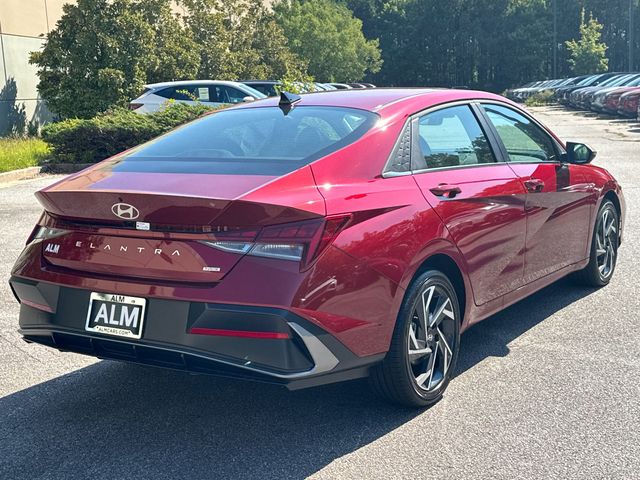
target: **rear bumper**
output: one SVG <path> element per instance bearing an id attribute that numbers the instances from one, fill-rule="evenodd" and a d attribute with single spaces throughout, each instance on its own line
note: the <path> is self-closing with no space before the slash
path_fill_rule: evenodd
<path id="1" fill-rule="evenodd" d="M 194 372 L 282 384 L 291 389 L 302 388 L 367 376 L 370 366 L 382 360 L 384 354 L 359 357 L 354 354 L 332 335 L 307 319 L 284 308 L 206 303 L 148 298 L 141 340 L 134 340 L 85 331 L 85 324 L 91 291 L 13 277 L 9 283 L 20 302 L 20 332 L 26 341 L 42 344 L 64 351 L 70 351 L 102 358 L 120 360 Z M 252 332 L 268 338 L 248 338 L 242 336 L 192 333 L 193 329 L 209 332 Z"/>

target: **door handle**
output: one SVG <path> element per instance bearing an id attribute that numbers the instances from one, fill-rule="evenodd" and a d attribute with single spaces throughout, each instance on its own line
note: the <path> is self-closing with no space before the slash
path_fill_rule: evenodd
<path id="1" fill-rule="evenodd" d="M 538 193 L 543 191 L 545 184 L 543 180 L 537 179 L 532 178 L 525 181 L 524 180 L 524 184 L 526 189 L 529 193 Z"/>
<path id="2" fill-rule="evenodd" d="M 447 183 L 442 183 L 437 186 L 429 189 L 435 196 L 449 198 L 453 198 L 462 192 L 459 186 L 455 185 L 445 184 Z"/>

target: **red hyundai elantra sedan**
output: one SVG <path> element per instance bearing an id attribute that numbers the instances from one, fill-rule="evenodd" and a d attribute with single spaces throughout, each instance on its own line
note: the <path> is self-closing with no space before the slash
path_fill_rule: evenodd
<path id="1" fill-rule="evenodd" d="M 20 304 L 20 331 L 25 340 L 98 357 L 283 384 L 292 389 L 368 376 L 375 389 L 394 402 L 418 407 L 440 399 L 454 372 L 463 330 L 570 273 L 591 286 L 606 286 L 613 274 L 622 236 L 625 204 L 620 186 L 606 170 L 588 164 L 596 154 L 583 144 L 564 143 L 515 104 L 499 96 L 481 92 L 419 89 L 379 89 L 315 93 L 300 97 L 290 94 L 219 111 L 71 176 L 36 193 L 44 211 L 12 273 L 10 283 Z"/>

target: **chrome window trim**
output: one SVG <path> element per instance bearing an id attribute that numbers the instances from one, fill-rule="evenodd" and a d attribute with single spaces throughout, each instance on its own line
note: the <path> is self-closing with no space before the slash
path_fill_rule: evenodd
<path id="1" fill-rule="evenodd" d="M 508 102 L 495 99 L 471 98 L 437 104 L 418 111 L 408 116 L 401 129 L 381 175 L 382 178 L 392 178 L 424 173 L 454 169 L 484 167 L 514 163 L 515 164 L 553 164 L 562 165 L 567 164 L 560 159 L 550 161 L 528 162 L 512 161 L 509 157 L 502 159 L 503 151 L 497 152 L 498 147 L 501 151 L 504 147 L 500 138 L 495 138 L 487 132 L 485 122 L 489 122 L 489 118 L 483 119 L 478 119 L 474 106 L 482 109 L 482 104 L 493 104 L 513 110 L 522 115 L 543 130 L 546 135 L 550 138 L 558 150 L 559 158 L 567 154 L 565 149 L 546 126 L 526 111 Z M 496 159 L 496 162 L 471 165 L 463 165 L 413 170 L 405 172 L 397 172 L 388 170 L 391 161 L 407 125 L 418 120 L 423 116 L 446 108 L 465 105 L 470 108 L 482 130 Z M 491 123 L 490 128 L 495 128 Z"/>

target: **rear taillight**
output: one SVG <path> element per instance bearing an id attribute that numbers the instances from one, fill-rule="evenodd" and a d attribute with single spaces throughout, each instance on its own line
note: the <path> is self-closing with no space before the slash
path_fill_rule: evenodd
<path id="1" fill-rule="evenodd" d="M 49 227 L 37 226 L 33 231 L 29 238 L 27 242 L 28 244 L 34 241 L 39 240 L 46 240 L 55 238 L 69 232 L 65 230 Z"/>
<path id="2" fill-rule="evenodd" d="M 318 219 L 265 227 L 253 241 L 235 238 L 221 239 L 214 241 L 203 241 L 204 244 L 224 251 L 261 257 L 301 262 L 301 267 L 304 268 L 313 262 L 332 242 L 349 221 L 350 215 L 343 215 L 322 219 Z"/>
<path id="3" fill-rule="evenodd" d="M 131 110 L 135 110 L 143 106 L 145 104 L 139 103 L 130 103 L 129 105 L 129 109 Z"/>

